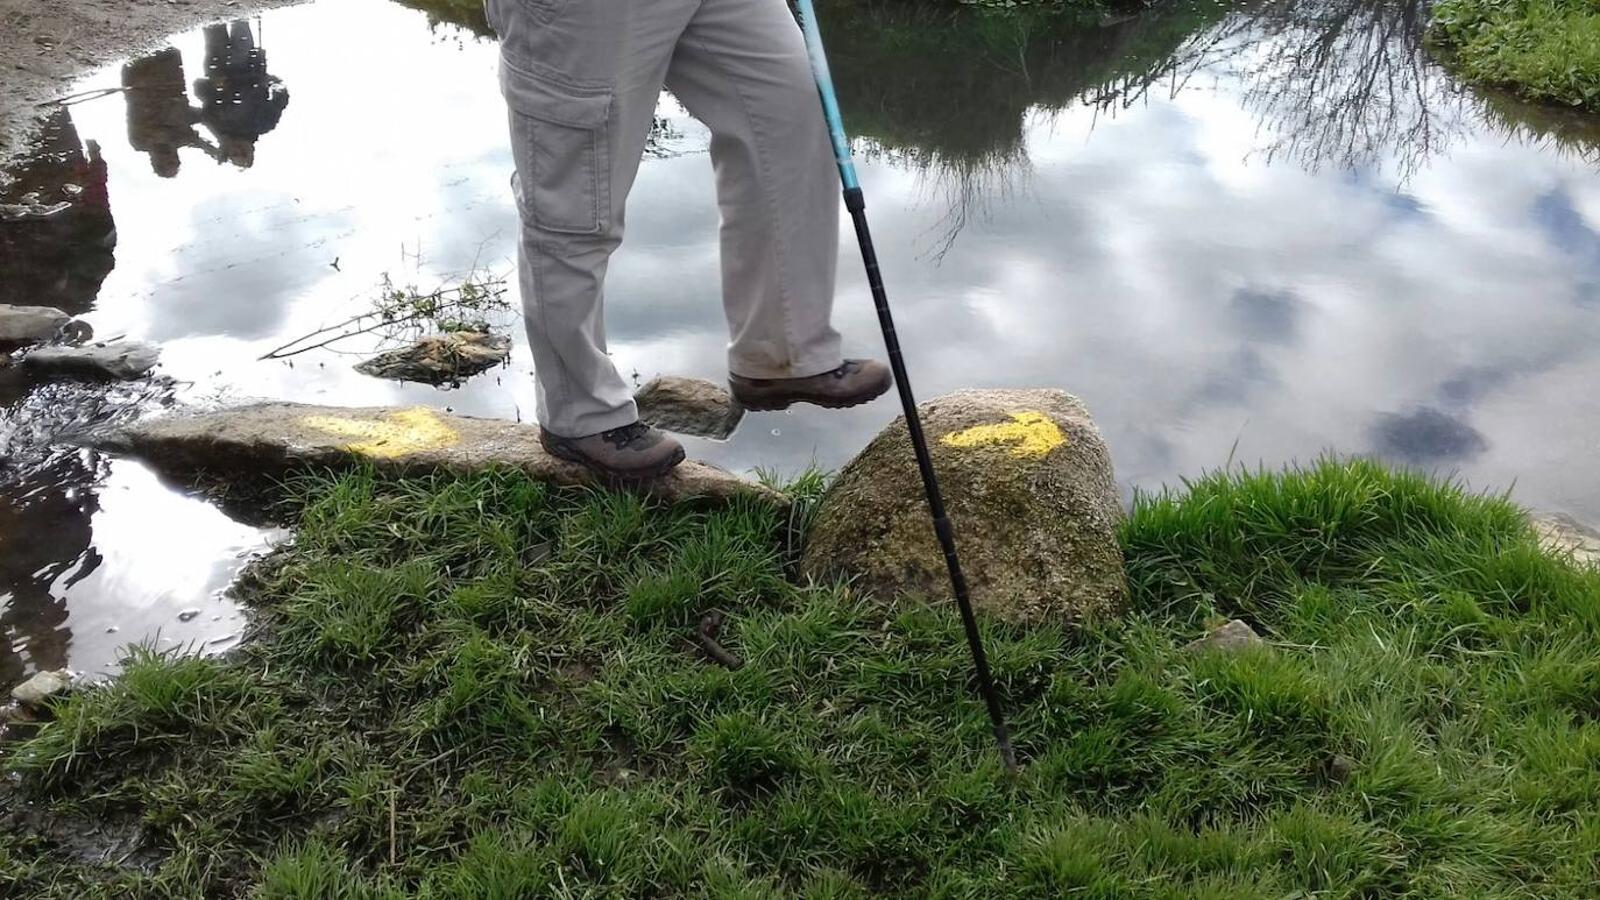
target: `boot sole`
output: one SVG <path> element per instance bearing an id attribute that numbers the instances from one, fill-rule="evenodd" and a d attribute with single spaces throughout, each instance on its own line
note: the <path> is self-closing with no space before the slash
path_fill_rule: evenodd
<path id="1" fill-rule="evenodd" d="M 664 463 L 647 469 L 623 470 L 601 464 L 577 452 L 540 440 L 541 445 L 545 452 L 558 459 L 580 465 L 614 483 L 628 484 L 648 481 L 664 476 L 686 460 L 686 451 L 681 447 Z"/>
<path id="2" fill-rule="evenodd" d="M 735 400 L 747 411 L 782 411 L 796 404 L 804 403 L 827 409 L 843 409 L 856 407 L 875 400 L 884 395 L 894 386 L 891 379 L 872 391 L 848 397 L 832 397 L 811 395 L 774 393 L 766 396 L 741 396 L 737 389 L 730 390 Z"/>
<path id="3" fill-rule="evenodd" d="M 744 409 L 757 412 L 786 410 L 796 404 L 807 404 L 828 409 L 845 409 L 862 405 L 883 395 L 881 393 L 872 396 L 848 399 L 830 398 L 796 397 L 761 400 L 746 400 L 735 397 Z"/>

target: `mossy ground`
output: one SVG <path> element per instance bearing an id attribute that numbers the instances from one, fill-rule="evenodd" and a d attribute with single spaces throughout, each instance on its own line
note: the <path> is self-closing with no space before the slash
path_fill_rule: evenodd
<path id="1" fill-rule="evenodd" d="M 1510 88 L 1526 98 L 1600 111 L 1600 4 L 1592 0 L 1441 0 L 1433 7 L 1432 38 L 1450 50 L 1451 64 L 1468 82 Z"/>
<path id="2" fill-rule="evenodd" d="M 1328 462 L 1291 474 L 1210 476 L 1178 495 L 1142 499 L 1123 533 L 1136 614 L 1079 631 L 989 625 L 986 637 L 1025 768 L 1014 782 L 1001 773 L 952 610 L 870 603 L 837 586 L 796 586 L 786 576 L 791 520 L 754 503 L 715 510 L 661 508 L 624 495 L 553 492 L 510 474 L 384 482 L 363 473 L 302 484 L 297 540 L 252 588 L 264 635 L 229 660 L 133 653 L 121 678 L 63 701 L 38 736 L 3 751 L 15 795 L 71 820 L 139 822 L 160 856 L 144 870 L 83 862 L 47 833 L 12 820 L 0 833 L 0 895 L 24 897 L 906 897 L 1591 897 L 1600 869 L 1600 577 L 1543 554 L 1515 507 L 1364 463 Z M 1253 622 L 1273 646 L 1233 655 L 1182 650 L 1208 623 L 1235 615 Z M 710 607 L 729 613 L 721 640 L 747 663 L 735 672 L 710 663 L 684 640 Z"/>

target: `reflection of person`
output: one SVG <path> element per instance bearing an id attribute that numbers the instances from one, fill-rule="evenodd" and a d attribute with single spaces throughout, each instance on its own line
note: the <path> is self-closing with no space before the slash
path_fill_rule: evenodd
<path id="1" fill-rule="evenodd" d="M 288 92 L 280 80 L 268 74 L 264 51 L 257 47 L 250 25 L 244 21 L 236 21 L 228 25 L 212 25 L 205 29 L 206 77 L 196 81 L 194 89 L 202 103 L 201 120 L 217 139 L 217 157 L 233 163 L 240 168 L 249 168 L 254 162 L 255 145 L 259 138 L 276 127 L 289 100 Z"/>
<path id="2" fill-rule="evenodd" d="M 609 257 L 622 241 L 625 202 L 639 167 L 663 84 L 712 132 L 711 149 L 721 212 L 723 295 L 730 331 L 729 364 L 734 394 L 750 409 L 780 409 L 800 401 L 835 407 L 867 402 L 890 388 L 889 369 L 876 361 L 842 359 L 840 338 L 830 325 L 838 247 L 839 204 L 830 145 L 800 30 L 784 0 L 487 0 L 488 19 L 501 38 L 502 83 L 508 103 L 522 225 L 520 281 L 538 388 L 538 411 L 545 447 L 553 454 L 619 476 L 642 477 L 666 472 L 685 455 L 677 442 L 640 423 L 630 390 L 607 355 L 602 314 L 604 280 Z"/>
<path id="3" fill-rule="evenodd" d="M 190 106 L 181 53 L 175 48 L 168 49 L 126 64 L 122 71 L 122 83 L 126 91 L 128 139 L 132 147 L 149 155 L 153 172 L 164 178 L 174 177 L 180 168 L 179 149 L 186 147 L 196 147 L 215 152 L 201 137 L 194 126 L 200 121 L 200 110 Z"/>

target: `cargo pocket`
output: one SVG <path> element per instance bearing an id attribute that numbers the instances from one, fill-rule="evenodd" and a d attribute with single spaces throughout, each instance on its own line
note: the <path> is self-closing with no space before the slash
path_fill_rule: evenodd
<path id="1" fill-rule="evenodd" d="M 572 234 L 597 234 L 603 230 L 610 208 L 609 119 L 612 94 L 609 85 L 576 83 L 541 67 L 527 68 L 501 61 L 502 87 L 511 110 L 514 158 L 519 177 L 518 199 L 525 219 L 543 231 Z"/>

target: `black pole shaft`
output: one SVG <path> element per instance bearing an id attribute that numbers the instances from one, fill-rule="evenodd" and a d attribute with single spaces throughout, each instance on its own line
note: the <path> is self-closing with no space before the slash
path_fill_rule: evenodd
<path id="1" fill-rule="evenodd" d="M 1003 765 L 1009 774 L 1017 771 L 1015 755 L 1001 705 L 995 688 L 958 555 L 953 534 L 907 372 L 865 213 L 864 194 L 859 187 L 844 190 L 844 200 L 853 222 L 875 307 L 933 521 L 933 527 L 944 556 L 976 671 L 978 687 L 987 707 Z"/>

